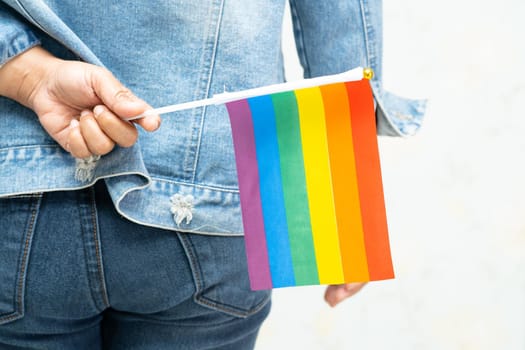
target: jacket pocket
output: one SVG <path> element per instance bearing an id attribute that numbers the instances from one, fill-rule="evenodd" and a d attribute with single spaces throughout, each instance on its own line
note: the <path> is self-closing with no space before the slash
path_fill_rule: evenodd
<path id="1" fill-rule="evenodd" d="M 270 300 L 271 290 L 254 291 L 250 290 L 244 244 L 244 236 L 232 237 L 192 234 L 179 233 L 180 240 L 185 250 L 193 275 L 196 291 L 194 297 L 195 302 L 207 308 L 215 310 L 227 315 L 241 318 L 245 318 L 263 310 Z"/>
<path id="2" fill-rule="evenodd" d="M 4 198 L 0 198 L 0 311 L 0 324 L 7 323 L 23 317 L 24 311 L 24 300 L 25 280 L 31 247 L 32 238 L 40 204 L 42 194 L 32 194 Z"/>

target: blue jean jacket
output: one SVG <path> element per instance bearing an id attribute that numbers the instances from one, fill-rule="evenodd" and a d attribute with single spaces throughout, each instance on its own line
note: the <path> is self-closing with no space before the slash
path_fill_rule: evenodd
<path id="1" fill-rule="evenodd" d="M 252 0 L 110 1 L 65 2 L 58 0 L 1 0 L 0 5 L 0 64 L 35 45 L 40 45 L 62 59 L 81 60 L 106 67 L 137 95 L 154 107 L 206 98 L 217 93 L 240 90 L 284 81 L 280 39 L 285 0 Z M 137 223 L 173 230 L 220 235 L 242 235 L 238 188 L 229 121 L 224 106 L 212 106 L 174 113 L 165 117 L 161 129 L 154 133 L 141 133 L 137 144 L 130 148 L 117 148 L 96 162 L 89 182 L 75 179 L 76 161 L 46 134 L 32 111 L 7 98 L 0 97 L 0 196 L 84 188 L 101 178 L 105 180 L 115 206 L 122 215 Z M 381 86 L 381 0 L 290 0 L 298 52 L 306 77 L 334 74 L 359 66 L 371 66 L 376 73 L 372 85 L 377 105 L 378 134 L 401 136 L 411 135 L 419 128 L 424 108 L 424 102 L 403 99 L 384 91 Z"/>

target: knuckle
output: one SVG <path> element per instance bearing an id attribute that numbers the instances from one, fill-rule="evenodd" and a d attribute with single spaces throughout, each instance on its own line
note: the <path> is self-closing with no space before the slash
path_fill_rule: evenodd
<path id="1" fill-rule="evenodd" d="M 92 127 L 91 126 L 94 121 L 95 121 L 93 115 L 89 114 L 85 114 L 87 115 L 81 115 L 79 119 L 80 131 L 81 132 L 85 132 L 86 128 Z"/>
<path id="2" fill-rule="evenodd" d="M 103 84 L 109 80 L 107 79 L 113 79 L 113 76 L 111 72 L 105 68 L 97 66 L 90 66 L 89 75 L 89 79 L 91 82 L 92 86 L 93 86 L 98 90 L 100 90 Z"/>
<path id="3" fill-rule="evenodd" d="M 94 145 L 90 145 L 90 149 L 94 154 L 99 155 L 104 155 L 109 153 L 113 149 L 115 144 L 112 141 L 108 140 L 97 140 L 99 141 L 92 144 Z"/>
<path id="4" fill-rule="evenodd" d="M 111 79 L 115 79 L 115 78 L 111 71 L 106 68 L 98 66 L 94 66 L 92 67 L 95 74 L 96 74 L 104 80 Z"/>
<path id="5" fill-rule="evenodd" d="M 73 149 L 71 150 L 71 154 L 76 158 L 86 158 L 91 156 L 92 155 L 89 151 L 89 150 L 83 148 L 79 148 L 77 149 Z"/>
<path id="6" fill-rule="evenodd" d="M 72 130 L 69 135 L 67 140 L 68 150 L 74 158 L 84 158 L 88 157 L 92 155 L 88 148 L 87 148 L 80 130 L 77 128 Z"/>
<path id="7" fill-rule="evenodd" d="M 130 101 L 135 99 L 135 97 L 133 93 L 128 89 L 123 87 L 123 88 L 120 89 L 116 91 L 114 96 L 115 100 L 120 101 Z"/>
<path id="8" fill-rule="evenodd" d="M 133 146 L 136 142 L 138 138 L 138 133 L 136 129 L 135 129 L 131 131 L 130 131 L 126 138 L 125 138 L 119 142 L 119 145 L 123 147 L 129 147 Z"/>
<path id="9" fill-rule="evenodd" d="M 113 114 L 107 110 L 106 109 L 102 109 L 100 113 L 94 115 L 98 124 L 105 125 L 112 122 L 114 118 Z"/>
<path id="10" fill-rule="evenodd" d="M 128 148 L 134 145 L 136 141 L 137 140 L 133 140 L 129 139 L 128 140 L 124 140 L 120 142 L 119 141 L 119 146 L 126 148 Z"/>

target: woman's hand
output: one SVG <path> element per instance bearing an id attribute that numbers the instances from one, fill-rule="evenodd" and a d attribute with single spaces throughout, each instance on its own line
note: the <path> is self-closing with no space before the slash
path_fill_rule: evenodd
<path id="1" fill-rule="evenodd" d="M 83 62 L 59 60 L 40 47 L 35 47 L 12 59 L 0 68 L 0 94 L 13 99 L 35 111 L 41 124 L 51 137 L 75 157 L 84 158 L 93 155 L 103 155 L 109 153 L 116 144 L 125 147 L 132 146 L 137 140 L 138 132 L 134 124 L 125 120 L 152 108 L 120 83 L 110 72 L 103 68 Z M 154 132 L 160 125 L 160 116 L 149 116 L 135 121 L 145 130 Z"/>
<path id="2" fill-rule="evenodd" d="M 362 289 L 366 284 L 365 282 L 359 282 L 357 283 L 353 283 L 337 285 L 331 285 L 327 287 L 324 298 L 327 303 L 332 307 L 334 307 L 341 302 L 346 299 L 354 295 Z"/>

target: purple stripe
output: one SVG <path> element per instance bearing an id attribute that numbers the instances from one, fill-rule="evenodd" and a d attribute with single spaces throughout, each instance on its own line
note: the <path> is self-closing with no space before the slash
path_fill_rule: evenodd
<path id="1" fill-rule="evenodd" d="M 272 287 L 263 217 L 262 210 L 259 183 L 259 177 L 256 154 L 253 123 L 249 106 L 247 100 L 238 100 L 226 104 L 230 119 L 234 146 L 239 185 L 242 216 L 245 234 L 245 244 L 251 288 L 254 290 L 271 289 Z"/>

